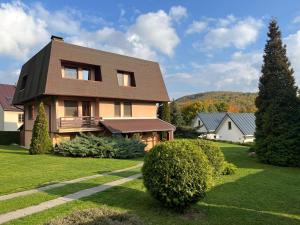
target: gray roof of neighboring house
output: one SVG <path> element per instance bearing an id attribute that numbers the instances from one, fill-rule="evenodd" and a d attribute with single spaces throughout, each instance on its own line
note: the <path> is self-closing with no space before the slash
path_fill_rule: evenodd
<path id="1" fill-rule="evenodd" d="M 254 135 L 255 129 L 256 128 L 255 121 L 255 114 L 253 113 L 226 113 L 241 131 L 244 135 Z"/>
<path id="2" fill-rule="evenodd" d="M 203 123 L 206 128 L 208 132 L 212 132 L 216 130 L 220 123 L 223 119 L 226 114 L 225 112 L 218 112 L 206 113 L 200 112 L 202 113 L 198 113 L 198 116 Z"/>

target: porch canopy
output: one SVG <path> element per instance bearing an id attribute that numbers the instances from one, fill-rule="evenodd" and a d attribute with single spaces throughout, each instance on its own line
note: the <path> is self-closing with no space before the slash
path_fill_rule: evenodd
<path id="1" fill-rule="evenodd" d="M 171 124 L 162 120 L 158 119 L 108 119 L 110 120 L 106 120 L 100 121 L 101 124 L 112 133 L 114 134 L 123 133 L 131 133 L 148 132 L 169 131 L 175 131 L 176 127 Z"/>

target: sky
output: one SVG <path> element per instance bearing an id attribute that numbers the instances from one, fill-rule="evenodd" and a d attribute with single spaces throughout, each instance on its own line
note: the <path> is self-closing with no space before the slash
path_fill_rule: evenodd
<path id="1" fill-rule="evenodd" d="M 157 61 L 160 65 L 170 97 L 175 98 L 190 94 L 208 91 L 234 91 L 255 92 L 258 88 L 258 80 L 262 63 L 263 49 L 266 41 L 268 24 L 272 18 L 276 18 L 281 29 L 283 42 L 287 45 L 287 53 L 295 72 L 296 83 L 300 85 L 300 5 L 298 0 L 255 0 L 247 1 L 233 0 L 219 1 L 215 0 L 199 1 L 158 1 L 140 0 L 114 1 L 51 0 L 47 1 L 0 1 L 0 83 L 16 83 L 23 64 L 49 42 L 51 35 L 63 36 L 66 42 L 154 61 Z"/>

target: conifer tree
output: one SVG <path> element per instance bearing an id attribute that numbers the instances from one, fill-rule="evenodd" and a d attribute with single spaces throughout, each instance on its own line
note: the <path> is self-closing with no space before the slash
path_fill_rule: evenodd
<path id="1" fill-rule="evenodd" d="M 35 120 L 33 128 L 32 137 L 31 143 L 29 151 L 30 154 L 40 154 L 45 153 L 51 151 L 52 147 L 52 144 L 49 136 L 48 127 L 48 122 L 43 102 L 41 102 L 38 109 L 38 114 Z"/>
<path id="2" fill-rule="evenodd" d="M 171 122 L 170 113 L 170 107 L 168 102 L 164 102 L 162 106 L 162 115 L 161 119 L 167 122 Z"/>
<path id="3" fill-rule="evenodd" d="M 178 127 L 183 125 L 184 123 L 182 115 L 180 110 L 176 102 L 173 100 L 170 104 L 170 109 L 171 123 L 176 126 Z"/>
<path id="4" fill-rule="evenodd" d="M 262 74 L 259 81 L 259 92 L 255 102 L 257 109 L 256 115 L 255 150 L 260 160 L 266 163 L 284 166 L 296 166 L 295 160 L 294 160 L 297 154 L 297 148 L 295 145 L 297 138 L 296 129 L 297 131 L 297 112 L 299 108 L 299 104 L 297 98 L 297 89 L 293 75 L 293 70 L 286 55 L 286 46 L 282 44 L 281 37 L 281 33 L 277 24 L 276 20 L 273 19 L 269 25 L 268 38 L 265 46 L 263 59 Z"/>

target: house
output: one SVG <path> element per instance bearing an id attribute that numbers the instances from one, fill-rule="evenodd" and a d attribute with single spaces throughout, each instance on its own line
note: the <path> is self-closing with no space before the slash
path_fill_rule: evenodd
<path id="1" fill-rule="evenodd" d="M 12 101 L 15 91 L 15 86 L 13 85 L 4 84 L 0 84 L 0 131 L 17 131 L 19 127 L 23 124 L 24 117 L 22 107 L 16 107 L 12 105 Z"/>
<path id="2" fill-rule="evenodd" d="M 139 133 L 149 149 L 159 141 L 161 132 L 166 132 L 169 140 L 173 138 L 174 126 L 157 118 L 157 112 L 158 104 L 170 101 L 158 63 L 70 44 L 64 42 L 63 38 L 52 36 L 50 42 L 41 50 L 23 65 L 12 104 L 23 104 L 25 109 L 24 142 L 26 147 L 30 146 L 33 126 L 38 106 L 41 101 L 44 103 L 46 112 L 49 119 L 49 134 L 54 145 L 62 140 L 69 140 L 80 132 L 87 132 L 108 135 L 117 134 L 129 137 L 135 133 Z"/>
<path id="3" fill-rule="evenodd" d="M 216 136 L 217 134 L 219 140 L 223 140 L 235 142 L 245 143 L 254 141 L 255 123 L 255 117 L 254 113 L 226 113 L 226 114 L 216 129 Z"/>
<path id="4" fill-rule="evenodd" d="M 215 131 L 226 114 L 227 113 L 221 112 L 214 112 L 210 113 L 200 112 L 202 113 L 198 113 L 195 119 L 193 120 L 192 125 L 195 129 L 196 128 L 200 135 L 201 136 L 206 138 L 207 139 L 218 139 L 217 135 L 216 135 Z"/>

